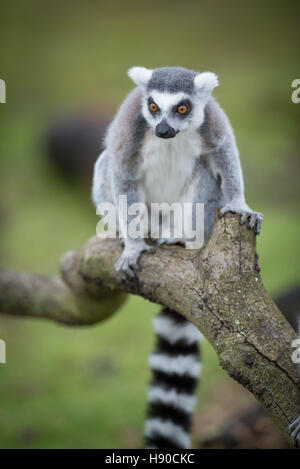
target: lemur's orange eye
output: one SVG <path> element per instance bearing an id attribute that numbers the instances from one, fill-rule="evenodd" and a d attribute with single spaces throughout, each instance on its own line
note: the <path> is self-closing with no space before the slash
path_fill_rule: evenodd
<path id="1" fill-rule="evenodd" d="M 159 111 L 158 110 L 158 106 L 154 103 L 152 103 L 154 102 L 150 103 L 149 107 L 150 111 L 155 112 Z"/>
<path id="2" fill-rule="evenodd" d="M 186 105 L 180 105 L 179 107 L 178 105 L 177 112 L 181 114 L 185 114 L 186 113 L 188 109 Z"/>

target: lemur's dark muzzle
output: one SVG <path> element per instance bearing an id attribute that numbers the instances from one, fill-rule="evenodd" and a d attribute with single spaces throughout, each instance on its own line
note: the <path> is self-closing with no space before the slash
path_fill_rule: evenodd
<path id="1" fill-rule="evenodd" d="M 165 138 L 166 139 L 175 137 L 176 133 L 175 129 L 168 125 L 169 124 L 165 121 L 161 121 L 156 127 L 155 132 L 156 136 L 161 138 Z"/>

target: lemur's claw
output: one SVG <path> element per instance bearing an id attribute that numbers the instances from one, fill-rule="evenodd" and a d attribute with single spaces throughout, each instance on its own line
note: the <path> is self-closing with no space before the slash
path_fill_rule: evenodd
<path id="1" fill-rule="evenodd" d="M 299 447 L 300 447 L 300 415 L 289 427 L 290 432 L 292 437 L 294 440 L 295 444 Z"/>
<path id="2" fill-rule="evenodd" d="M 251 212 L 250 217 L 250 221 L 248 225 L 248 226 L 250 229 L 254 229 L 256 235 L 258 235 L 260 232 L 263 219 L 263 214 L 259 212 Z"/>
<path id="3" fill-rule="evenodd" d="M 257 215 L 254 211 L 250 216 L 250 220 L 248 224 L 248 227 L 251 229 L 253 229 L 257 222 Z"/>
<path id="4" fill-rule="evenodd" d="M 132 257 L 124 255 L 124 253 L 123 253 L 115 265 L 116 270 L 122 274 L 122 278 L 127 279 L 128 277 L 130 278 L 134 278 L 135 274 L 133 270 L 132 270 L 136 265 L 136 259 Z"/>
<path id="5" fill-rule="evenodd" d="M 259 212 L 259 217 L 257 221 L 256 227 L 255 234 L 259 234 L 260 233 L 263 219 L 263 215 L 260 213 Z"/>
<path id="6" fill-rule="evenodd" d="M 240 223 L 241 225 L 245 223 L 248 218 L 250 218 L 250 220 L 248 224 L 248 228 L 251 229 L 255 229 L 255 234 L 259 234 L 261 230 L 262 220 L 263 222 L 263 215 L 258 212 L 254 212 L 250 211 L 252 212 L 247 212 L 243 213 L 240 219 Z"/>
<path id="7" fill-rule="evenodd" d="M 244 224 L 247 219 L 249 215 L 247 212 L 243 214 L 240 219 L 240 223 L 241 225 Z"/>

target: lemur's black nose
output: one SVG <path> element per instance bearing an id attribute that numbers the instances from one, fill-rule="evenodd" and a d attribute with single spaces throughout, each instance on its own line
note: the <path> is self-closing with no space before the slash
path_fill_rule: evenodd
<path id="1" fill-rule="evenodd" d="M 174 130 L 171 126 L 170 127 L 166 121 L 161 121 L 156 127 L 155 132 L 157 137 L 164 138 L 171 138 L 175 137 L 176 133 L 175 128 Z"/>

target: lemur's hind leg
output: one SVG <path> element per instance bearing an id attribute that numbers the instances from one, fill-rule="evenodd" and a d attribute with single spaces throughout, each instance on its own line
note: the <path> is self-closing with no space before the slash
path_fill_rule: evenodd
<path id="1" fill-rule="evenodd" d="M 165 308 L 158 315 L 154 320 L 154 327 L 157 338 L 156 350 L 149 356 L 149 362 L 153 375 L 148 394 L 148 413 L 145 425 L 145 446 L 149 448 L 172 449 L 189 448 L 191 424 L 196 398 L 194 394 L 201 370 L 201 365 L 199 355 L 199 344 L 202 339 L 202 335 L 194 325 L 176 312 Z"/>

